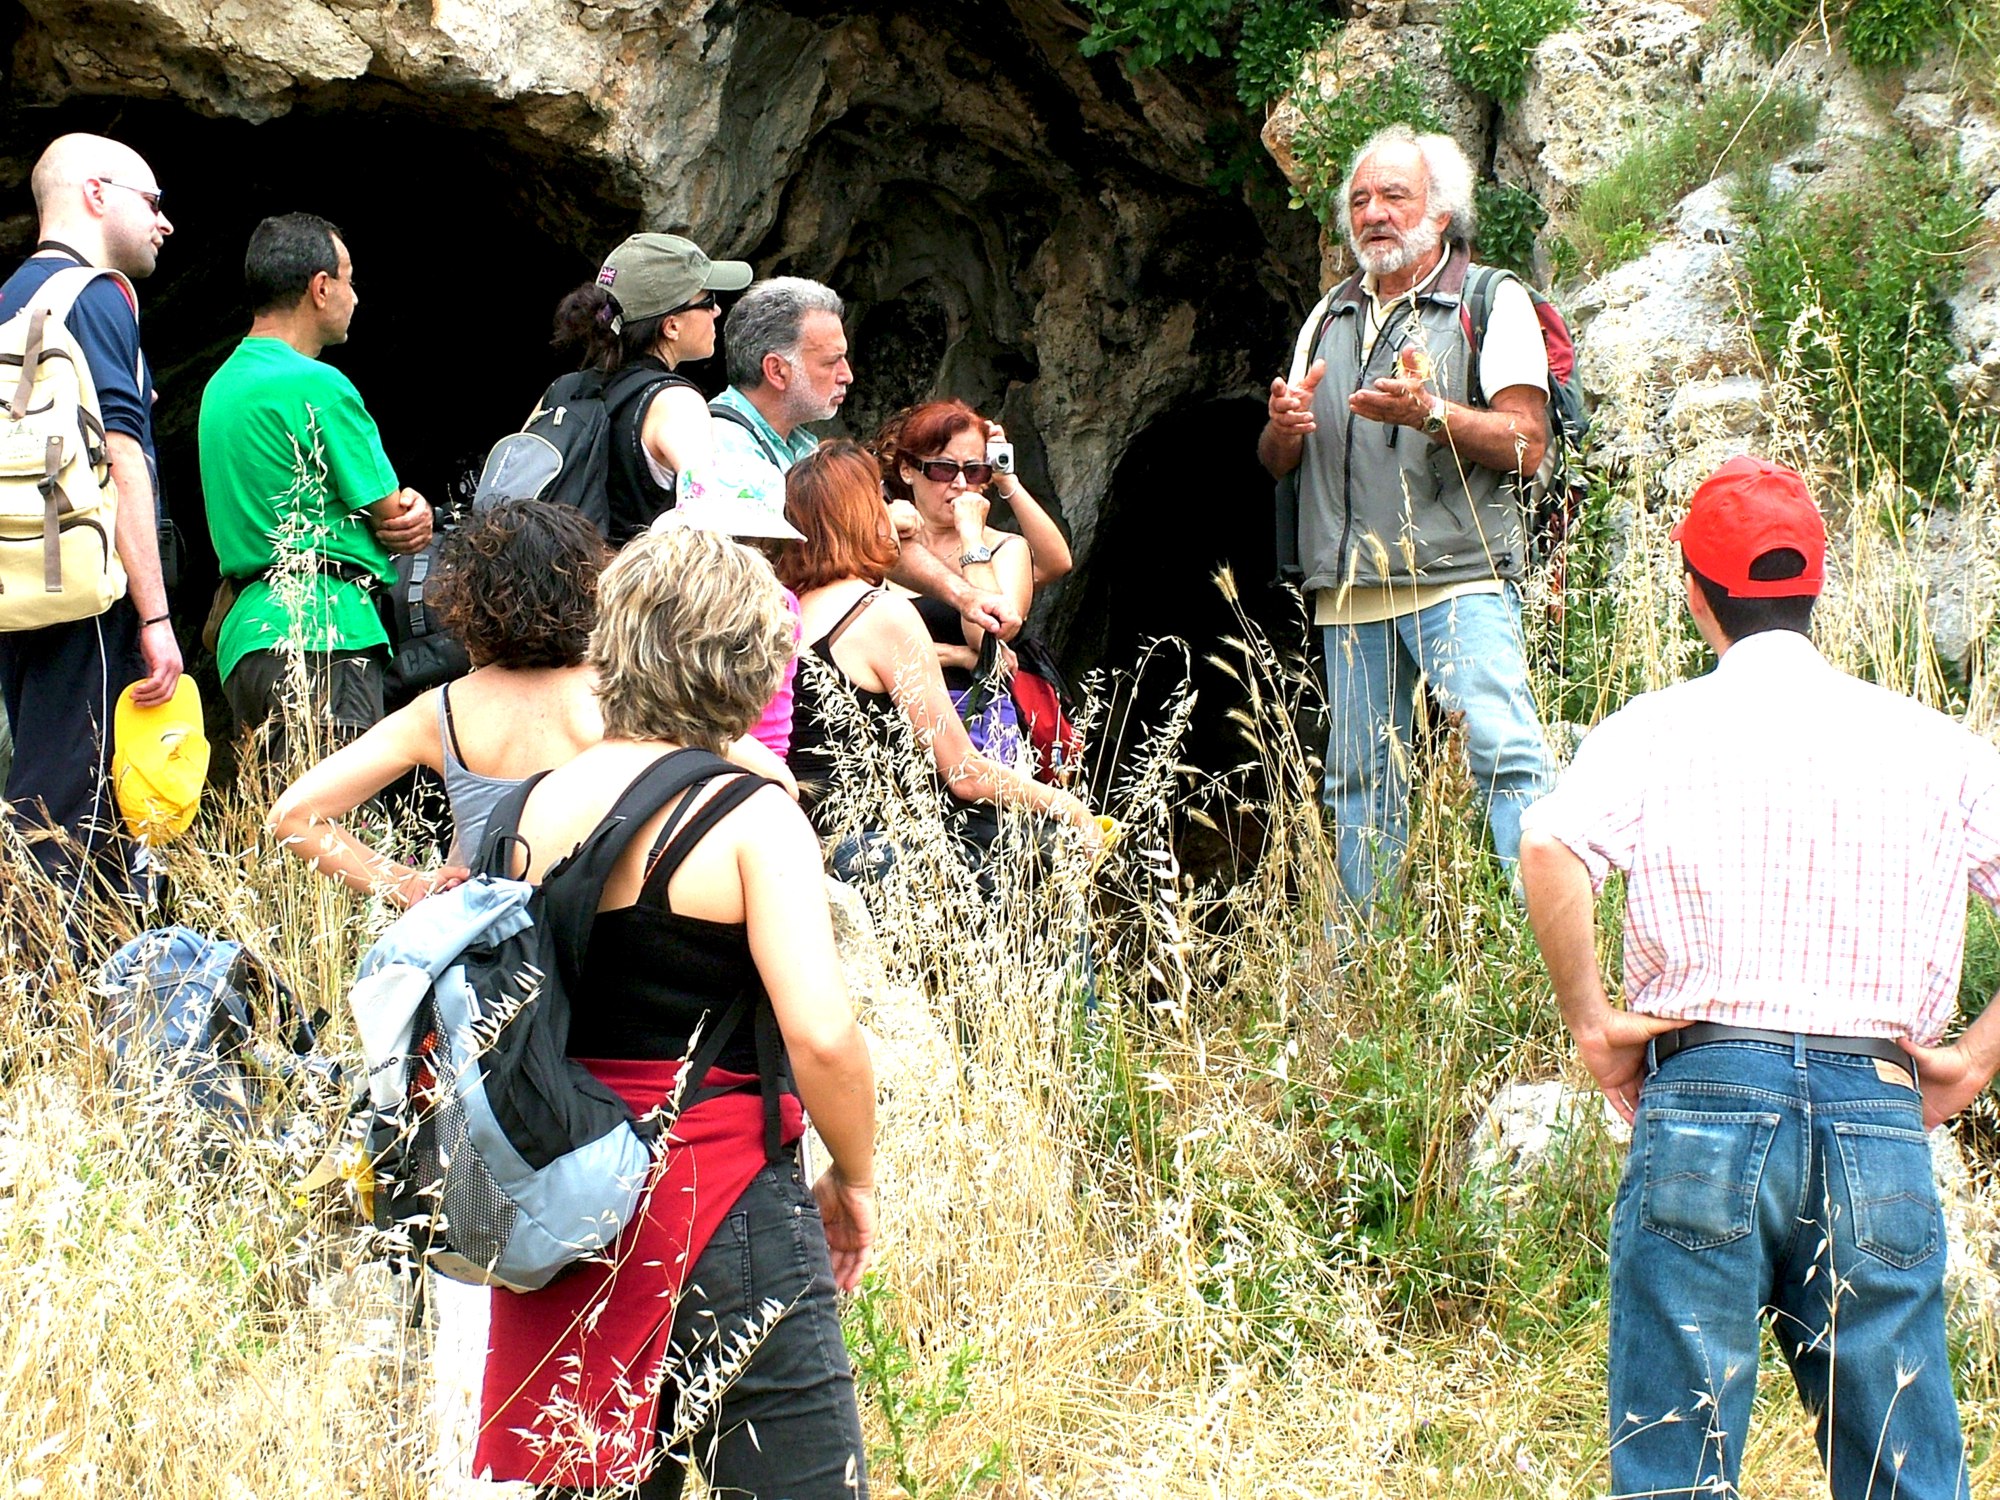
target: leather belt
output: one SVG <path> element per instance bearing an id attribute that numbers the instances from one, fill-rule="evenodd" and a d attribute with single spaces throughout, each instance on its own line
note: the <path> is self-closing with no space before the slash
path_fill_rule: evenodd
<path id="1" fill-rule="evenodd" d="M 1741 1041 L 1775 1044 L 1790 1049 L 1802 1043 L 1804 1050 L 1871 1057 L 1895 1063 L 1911 1075 L 1913 1082 L 1917 1076 L 1914 1060 L 1893 1041 L 1885 1038 L 1830 1036 L 1792 1033 L 1698 1021 L 1680 1029 L 1661 1033 L 1652 1040 L 1656 1068 L 1679 1051 L 1711 1043 Z"/>

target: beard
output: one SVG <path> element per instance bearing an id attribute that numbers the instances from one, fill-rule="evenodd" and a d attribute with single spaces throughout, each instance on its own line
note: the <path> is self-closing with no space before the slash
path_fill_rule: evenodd
<path id="1" fill-rule="evenodd" d="M 1357 260 L 1365 270 L 1377 276 L 1389 275 L 1408 269 L 1436 250 L 1441 241 L 1441 228 L 1427 219 L 1405 234 L 1399 234 L 1394 244 L 1354 245 Z"/>
<path id="2" fill-rule="evenodd" d="M 782 414 L 792 426 L 828 420 L 835 415 L 843 390 L 837 386 L 831 395 L 822 397 L 802 380 L 787 387 L 783 397 Z"/>

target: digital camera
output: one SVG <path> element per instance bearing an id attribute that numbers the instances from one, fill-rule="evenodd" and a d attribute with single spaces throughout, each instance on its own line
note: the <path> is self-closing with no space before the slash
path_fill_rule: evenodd
<path id="1" fill-rule="evenodd" d="M 996 474 L 1011 475 L 1015 472 L 1015 448 L 1010 442 L 989 442 L 986 448 L 986 460 L 992 467 Z"/>

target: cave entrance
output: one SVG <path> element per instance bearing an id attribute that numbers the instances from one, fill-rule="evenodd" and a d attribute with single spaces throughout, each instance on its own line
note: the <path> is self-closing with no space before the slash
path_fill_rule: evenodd
<path id="1" fill-rule="evenodd" d="M 1213 580 L 1219 568 L 1232 570 L 1242 610 L 1283 653 L 1304 645 L 1303 616 L 1295 590 L 1277 586 L 1271 481 L 1254 456 L 1266 413 L 1262 399 L 1244 398 L 1190 402 L 1166 412 L 1140 433 L 1114 472 L 1082 596 L 1071 615 L 1066 657 L 1078 674 L 1097 668 L 1127 673 L 1144 661 L 1136 679 L 1116 696 L 1107 730 L 1117 743 L 1106 748 L 1117 757 L 1132 754 L 1144 726 L 1159 723 L 1174 692 L 1186 679 L 1198 695 L 1181 758 L 1201 772 L 1222 773 L 1242 764 L 1250 755 L 1240 726 L 1228 716 L 1246 703 L 1243 685 L 1207 658 L 1237 658 L 1222 640 L 1243 633 L 1236 609 Z M 1209 839 L 1182 840 L 1184 863 L 1204 874 L 1256 852 L 1239 841 L 1211 849 Z M 1146 653 L 1146 642 L 1171 635 L 1187 642 L 1191 659 L 1184 674 L 1179 651 Z M 1246 791 L 1262 796 L 1262 778 L 1254 776 Z"/>
<path id="2" fill-rule="evenodd" d="M 553 308 L 566 291 L 590 277 L 603 253 L 638 222 L 638 205 L 603 194 L 602 179 L 491 107 L 449 117 L 364 83 L 260 124 L 209 118 L 174 103 L 88 98 L 9 112 L 4 134 L 19 175 L 12 202 L 29 210 L 26 171 L 49 138 L 79 129 L 112 136 L 139 149 L 156 171 L 174 228 L 153 275 L 139 285 L 145 341 L 160 393 L 155 419 L 163 494 L 187 547 L 174 600 L 188 654 L 216 575 L 197 477 L 196 426 L 202 388 L 250 324 L 239 269 L 250 232 L 264 216 L 297 210 L 319 213 L 341 228 L 354 259 L 360 302 L 348 342 L 324 356 L 353 379 L 379 428 L 400 480 L 440 503 L 499 436 L 520 424 L 560 364 L 547 346 Z M 31 248 L 35 221 L 30 211 L 3 226 L 9 267 Z"/>

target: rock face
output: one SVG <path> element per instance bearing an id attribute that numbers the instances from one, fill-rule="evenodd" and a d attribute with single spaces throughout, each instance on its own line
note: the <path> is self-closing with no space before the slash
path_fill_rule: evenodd
<path id="1" fill-rule="evenodd" d="M 514 207 L 581 252 L 601 254 L 607 232 L 646 227 L 687 231 L 713 253 L 827 281 L 847 295 L 859 379 L 846 415 L 857 431 L 935 387 L 1004 417 L 1034 489 L 1059 498 L 1080 559 L 1089 553 L 1115 463 L 1143 428 L 1191 397 L 1252 392 L 1279 350 L 1311 280 L 1312 226 L 1276 194 L 1225 196 L 1210 188 L 1212 127 L 1238 114 L 1226 89 L 1126 76 L 1113 59 L 1079 56 L 1077 15 L 1052 0 L 914 7 L 688 0 L 322 0 L 28 0 L 17 20 L 11 87 L 17 108 L 101 95 L 175 102 L 203 115 L 256 123 L 305 114 L 332 120 L 391 109 L 409 122 L 411 150 L 423 151 L 426 132 L 478 131 L 487 152 L 524 184 Z M 13 171 L 22 178 L 34 143 L 20 140 Z"/>

